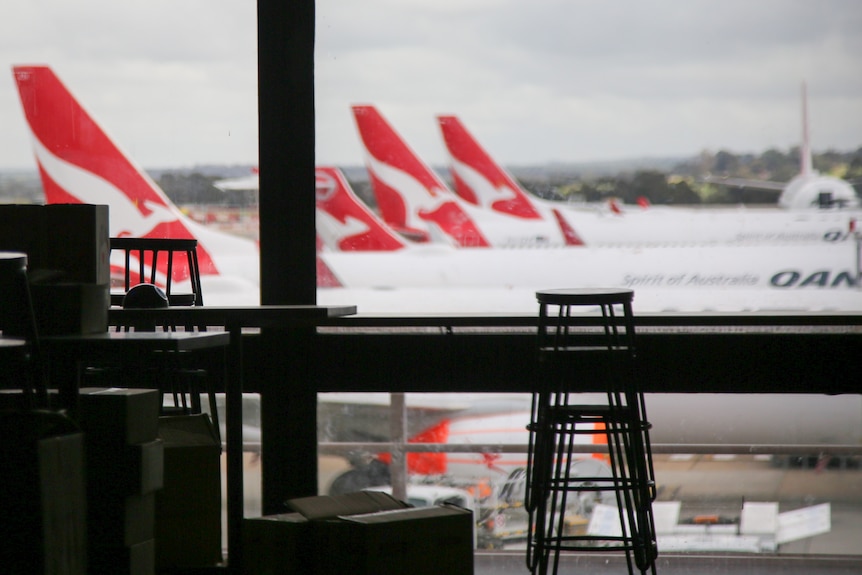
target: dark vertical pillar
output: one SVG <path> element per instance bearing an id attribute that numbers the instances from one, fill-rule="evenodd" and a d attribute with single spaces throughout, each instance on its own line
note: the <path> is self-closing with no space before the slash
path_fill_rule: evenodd
<path id="1" fill-rule="evenodd" d="M 314 0 L 258 0 L 258 32 L 261 304 L 313 304 L 316 300 L 314 205 L 314 103 L 313 64 L 315 12 Z M 261 386 L 263 512 L 269 514 L 285 511 L 283 502 L 290 497 L 312 495 L 317 491 L 316 430 L 316 394 L 307 361 L 314 331 L 266 329 L 261 338 L 264 361 Z"/>

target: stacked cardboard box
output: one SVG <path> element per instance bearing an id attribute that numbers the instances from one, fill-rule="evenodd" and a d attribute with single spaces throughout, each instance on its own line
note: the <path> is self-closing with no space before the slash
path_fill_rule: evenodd
<path id="1" fill-rule="evenodd" d="M 69 419 L 58 413 L 8 409 L 0 411 L 0 509 L 0 573 L 48 573 L 60 575 L 87 575 L 85 490 L 83 472 L 84 444 L 83 435 Z"/>
<path id="2" fill-rule="evenodd" d="M 110 263 L 109 214 L 108 205 L 73 204 L 29 205 L 0 204 L 0 249 L 22 252 L 28 254 L 28 269 L 37 321 L 41 335 L 55 335 L 98 332 L 107 330 L 107 310 L 110 304 Z"/>
<path id="3" fill-rule="evenodd" d="M 163 483 L 164 451 L 162 442 L 158 437 L 159 391 L 147 389 L 82 388 L 79 400 L 79 422 L 86 435 L 89 575 L 155 575 L 155 498 Z"/>
<path id="4" fill-rule="evenodd" d="M 221 520 L 221 481 L 220 466 L 221 444 L 207 413 L 181 416 L 164 416 L 159 419 L 159 435 L 164 445 L 164 486 L 156 495 L 156 564 L 158 569 L 211 567 L 222 562 Z"/>
<path id="5" fill-rule="evenodd" d="M 412 508 L 384 493 L 359 492 L 338 496 L 321 496 L 290 500 L 288 504 L 296 513 L 245 520 L 243 526 L 243 570 L 246 575 L 262 575 L 272 573 L 331 575 L 346 573 L 357 575 L 396 575 L 407 573 L 414 575 L 471 575 L 473 571 L 473 521 L 471 511 L 456 506 L 446 505 L 424 508 Z"/>

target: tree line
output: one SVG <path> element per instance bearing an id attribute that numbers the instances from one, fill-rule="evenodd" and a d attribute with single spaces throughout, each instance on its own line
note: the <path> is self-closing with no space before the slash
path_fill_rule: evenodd
<path id="1" fill-rule="evenodd" d="M 599 202 L 614 198 L 625 203 L 635 203 L 642 199 L 658 205 L 765 203 L 775 203 L 778 194 L 753 188 L 729 187 L 703 181 L 708 176 L 787 182 L 800 171 L 799 148 L 791 148 L 785 151 L 770 149 L 760 154 L 704 151 L 667 169 L 648 168 L 629 170 L 621 169 L 614 173 L 597 175 L 577 166 L 532 167 L 515 175 L 528 191 L 541 198 L 581 202 Z M 220 174 L 212 167 L 201 170 L 162 170 L 153 174 L 156 182 L 177 205 L 206 204 L 248 208 L 256 203 L 256 193 L 248 191 L 224 192 L 214 187 L 212 182 L 235 173 Z M 847 180 L 862 195 L 862 147 L 850 152 L 829 151 L 813 154 L 813 167 L 820 172 Z M 20 173 L 0 175 L 0 201 L 7 201 L 40 203 L 44 201 L 38 175 Z M 352 186 L 359 196 L 372 207 L 377 207 L 364 169 L 344 170 Z M 439 171 L 447 180 L 448 172 L 444 169 Z"/>
<path id="2" fill-rule="evenodd" d="M 705 181 L 707 177 L 722 177 L 787 182 L 800 172 L 800 155 L 798 147 L 785 151 L 771 149 L 759 154 L 737 154 L 724 150 L 713 153 L 706 150 L 697 156 L 679 163 L 667 172 L 654 169 L 645 169 L 605 176 L 582 178 L 575 175 L 556 174 L 552 179 L 521 179 L 522 184 L 536 195 L 550 199 L 595 202 L 615 198 L 626 203 L 635 203 L 644 198 L 652 204 L 676 205 L 693 204 L 776 203 L 777 193 L 752 187 L 731 187 Z M 813 168 L 821 173 L 844 179 L 856 188 L 857 194 L 862 193 L 862 147 L 852 152 L 827 151 L 813 155 Z"/>

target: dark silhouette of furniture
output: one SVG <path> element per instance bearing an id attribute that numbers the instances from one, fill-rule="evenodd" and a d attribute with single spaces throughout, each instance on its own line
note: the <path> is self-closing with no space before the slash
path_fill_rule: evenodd
<path id="1" fill-rule="evenodd" d="M 123 293 L 111 293 L 111 306 L 122 306 L 124 296 L 131 288 L 140 283 L 149 283 L 162 286 L 170 306 L 199 306 L 203 304 L 200 280 L 200 272 L 197 255 L 197 239 L 112 237 L 109 242 L 111 251 L 118 250 L 124 253 Z M 182 275 L 190 281 L 190 291 L 176 292 L 174 282 L 175 271 L 182 270 Z"/>
<path id="2" fill-rule="evenodd" d="M 47 407 L 48 403 L 45 371 L 36 321 L 29 286 L 27 270 L 27 254 L 16 252 L 0 252 L 0 324 L 4 342 L 2 346 L 3 367 L 0 371 L 0 387 L 23 390 L 25 407 Z"/>
<path id="3" fill-rule="evenodd" d="M 533 574 L 557 573 L 561 551 L 625 551 L 628 573 L 654 571 L 657 552 L 651 503 L 656 494 L 644 398 L 639 389 L 635 364 L 635 336 L 631 305 L 633 291 L 617 289 L 569 289 L 536 292 L 539 305 L 538 338 L 538 380 L 531 414 L 526 503 L 530 521 L 527 564 Z M 586 382 L 597 373 L 611 374 L 602 383 L 607 398 L 601 403 L 585 403 Z M 606 445 L 608 454 L 585 455 L 583 451 Z"/>
<path id="4" fill-rule="evenodd" d="M 111 293 L 111 305 L 126 308 L 187 306 L 202 306 L 203 302 L 196 239 L 114 237 L 110 239 L 110 249 L 124 253 L 123 293 Z M 162 405 L 162 415 L 202 413 L 200 394 L 207 394 L 209 401 L 209 411 L 215 427 L 218 431 L 218 416 L 213 385 L 209 374 L 195 364 L 196 359 L 181 351 L 156 353 L 148 365 L 122 367 L 127 380 L 141 386 L 158 388 L 163 394 L 172 398 L 172 405 Z M 179 326 L 174 323 L 157 324 L 145 322 L 117 325 L 117 329 L 144 331 L 160 328 L 166 331 L 176 331 Z M 206 331 L 206 326 L 186 322 L 182 326 L 185 331 Z M 189 281 L 189 291 L 176 291 L 176 277 Z M 141 297 L 151 293 L 154 297 Z M 94 375 L 100 370 L 91 370 Z"/>

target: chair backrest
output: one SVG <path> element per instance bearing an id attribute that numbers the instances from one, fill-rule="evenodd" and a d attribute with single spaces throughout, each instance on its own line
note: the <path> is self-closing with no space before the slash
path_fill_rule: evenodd
<path id="1" fill-rule="evenodd" d="M 158 284 L 164 291 L 171 306 L 196 306 L 203 305 L 197 251 L 197 239 L 149 238 L 138 238 L 122 237 L 110 239 L 111 251 L 123 251 L 124 257 L 123 292 L 111 294 L 111 305 L 120 306 L 125 295 L 131 288 L 140 283 Z M 189 291 L 176 292 L 174 283 L 178 281 L 189 281 Z"/>

